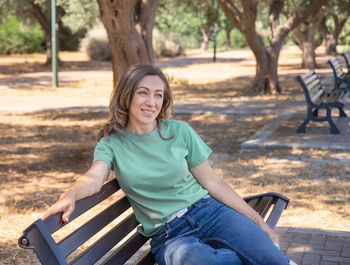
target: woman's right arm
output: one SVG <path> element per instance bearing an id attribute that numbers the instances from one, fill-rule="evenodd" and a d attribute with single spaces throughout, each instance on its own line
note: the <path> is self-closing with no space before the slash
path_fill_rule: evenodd
<path id="1" fill-rule="evenodd" d="M 78 178 L 74 183 L 67 191 L 62 194 L 57 202 L 51 206 L 41 219 L 44 221 L 56 213 L 63 212 L 62 217 L 63 222 L 68 222 L 70 216 L 74 210 L 76 201 L 85 198 L 94 194 L 98 192 L 101 188 L 108 175 L 109 170 L 107 164 L 103 161 L 95 161 L 87 172 Z"/>

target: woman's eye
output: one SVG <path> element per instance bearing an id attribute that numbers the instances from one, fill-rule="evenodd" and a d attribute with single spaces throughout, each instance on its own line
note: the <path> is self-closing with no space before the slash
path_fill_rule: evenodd
<path id="1" fill-rule="evenodd" d="M 164 96 L 161 94 L 156 94 L 157 97 L 162 98 Z"/>
<path id="2" fill-rule="evenodd" d="M 139 91 L 138 94 L 145 95 L 146 93 L 146 91 Z"/>

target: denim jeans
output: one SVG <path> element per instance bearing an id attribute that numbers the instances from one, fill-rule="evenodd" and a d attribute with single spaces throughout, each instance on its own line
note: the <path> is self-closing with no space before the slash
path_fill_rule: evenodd
<path id="1" fill-rule="evenodd" d="M 167 223 L 152 237 L 151 244 L 152 252 L 156 260 L 159 265 L 224 265 L 229 264 L 234 265 L 238 264 L 271 265 L 280 265 L 289 264 L 288 260 L 274 244 L 264 231 L 247 218 L 211 197 L 202 199 L 190 206 L 186 214 Z"/>

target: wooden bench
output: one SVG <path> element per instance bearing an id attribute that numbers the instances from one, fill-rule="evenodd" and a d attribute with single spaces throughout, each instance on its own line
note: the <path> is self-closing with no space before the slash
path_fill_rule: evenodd
<path id="1" fill-rule="evenodd" d="M 342 55 L 344 58 L 347 68 L 347 74 L 349 74 L 350 76 L 350 52 L 348 51 L 343 53 L 342 54 Z"/>
<path id="2" fill-rule="evenodd" d="M 334 90 L 348 90 L 350 93 L 350 72 L 345 73 L 343 70 L 343 67 L 341 62 L 338 57 L 333 57 L 332 59 L 328 60 L 328 62 L 331 67 L 333 72 L 334 82 Z"/>
<path id="3" fill-rule="evenodd" d="M 87 265 L 92 264 L 123 264 L 133 256 L 133 264 L 154 264 L 155 262 L 151 253 L 147 238 L 138 233 L 135 229 L 139 224 L 134 215 L 130 209 L 130 205 L 125 196 L 121 196 L 107 208 L 80 225 L 62 239 L 56 241 L 52 235 L 59 233 L 68 226 L 73 224 L 76 220 L 75 219 L 96 205 L 101 204 L 105 200 L 117 193 L 120 188 L 116 180 L 108 181 L 97 194 L 77 202 L 74 212 L 71 216 L 69 223 L 63 224 L 61 220 L 61 214 L 56 214 L 44 222 L 40 218 L 36 221 L 25 230 L 19 240 L 19 244 L 22 248 L 29 249 L 33 249 L 39 258 L 42 264 L 52 265 L 61 264 Z M 265 217 L 267 223 L 274 229 L 283 211 L 289 203 L 289 199 L 277 193 L 267 193 L 261 195 L 244 198 L 261 216 Z M 105 234 L 100 238 L 95 240 L 92 244 L 71 257 L 67 257 L 88 240 L 102 229 L 110 225 L 111 222 L 117 218 L 121 219 L 117 224 L 113 224 Z"/>
<path id="4" fill-rule="evenodd" d="M 303 123 L 297 128 L 297 133 L 306 133 L 306 126 L 310 121 L 321 122 L 327 121 L 330 126 L 330 132 L 333 134 L 338 134 L 340 133 L 334 122 L 332 121 L 331 112 L 333 108 L 338 108 L 340 117 L 347 117 L 343 109 L 344 105 L 343 101 L 346 101 L 349 92 L 346 90 L 336 90 L 332 89 L 329 91 L 323 88 L 321 81 L 319 77 L 313 69 L 307 73 L 297 76 L 296 80 L 299 82 L 303 89 L 307 105 L 307 116 Z M 319 110 L 323 109 L 326 111 L 326 115 L 322 117 L 319 116 Z"/>

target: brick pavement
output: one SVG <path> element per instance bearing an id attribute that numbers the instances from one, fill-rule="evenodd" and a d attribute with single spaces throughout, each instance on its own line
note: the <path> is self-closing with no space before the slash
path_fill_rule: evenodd
<path id="1" fill-rule="evenodd" d="M 283 227 L 281 228 L 275 228 L 279 236 L 281 249 L 288 258 L 300 265 L 350 265 L 350 232 L 325 231 L 312 229 L 288 228 Z"/>

